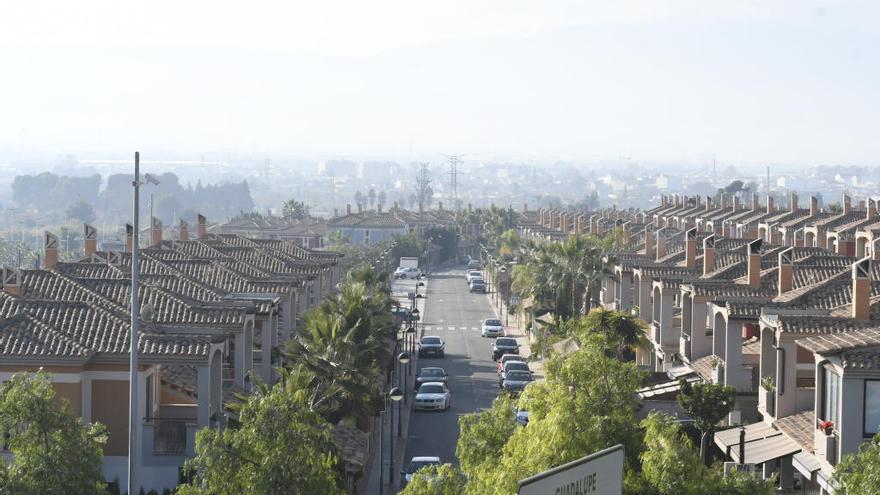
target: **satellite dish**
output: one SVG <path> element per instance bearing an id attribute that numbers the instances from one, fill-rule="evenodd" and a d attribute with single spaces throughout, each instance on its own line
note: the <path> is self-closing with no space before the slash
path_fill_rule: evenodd
<path id="1" fill-rule="evenodd" d="M 155 312 L 152 303 L 145 303 L 141 309 L 140 316 L 142 320 L 148 322 L 152 322 L 155 316 Z"/>

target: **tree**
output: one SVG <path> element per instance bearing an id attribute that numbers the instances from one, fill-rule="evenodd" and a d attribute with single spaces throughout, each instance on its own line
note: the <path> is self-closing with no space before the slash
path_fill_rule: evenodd
<path id="1" fill-rule="evenodd" d="M 880 486 L 880 435 L 875 435 L 871 441 L 863 443 L 857 453 L 847 455 L 835 468 L 833 480 L 839 487 L 843 488 L 842 493 L 849 495 L 865 495 L 874 494 Z"/>
<path id="2" fill-rule="evenodd" d="M 600 307 L 593 310 L 580 321 L 580 327 L 588 331 L 600 332 L 611 342 L 616 343 L 616 354 L 621 360 L 628 350 L 636 348 L 645 338 L 644 330 L 645 326 L 637 317 L 628 312 L 610 311 Z"/>
<path id="3" fill-rule="evenodd" d="M 472 413 L 464 415 L 459 418 L 460 435 L 456 450 L 456 454 L 460 461 L 462 471 L 466 473 L 476 473 L 477 468 L 483 463 L 490 459 L 499 459 L 502 455 L 503 447 L 515 431 L 516 426 L 514 422 L 513 403 L 509 395 L 500 395 L 493 403 L 490 409 L 477 413 Z"/>
<path id="4" fill-rule="evenodd" d="M 462 472 L 449 463 L 438 466 L 428 466 L 418 470 L 413 476 L 411 481 L 401 493 L 401 495 L 464 495 L 465 491 L 466 479 Z"/>
<path id="5" fill-rule="evenodd" d="M 96 217 L 92 205 L 83 201 L 77 201 L 69 206 L 65 213 L 67 217 L 79 220 L 81 222 L 86 223 L 90 223 L 94 221 Z"/>
<path id="6" fill-rule="evenodd" d="M 304 203 L 291 198 L 284 203 L 282 209 L 282 214 L 285 220 L 300 220 L 308 218 L 310 208 Z"/>
<path id="7" fill-rule="evenodd" d="M 0 432 L 4 437 L 13 458 L 10 462 L 0 462 L 0 493 L 27 495 L 106 494 L 106 483 L 102 474 L 103 454 L 103 444 L 106 440 L 106 428 L 96 423 L 83 423 L 70 411 L 68 402 L 64 400 L 59 404 L 55 396 L 50 377 L 47 373 L 40 372 L 35 375 L 16 374 L 0 388 Z"/>
<path id="8" fill-rule="evenodd" d="M 678 402 L 681 406 L 695 422 L 695 426 L 701 433 L 700 457 L 704 462 L 708 462 L 707 456 L 710 436 L 714 431 L 718 423 L 729 414 L 734 405 L 736 394 L 735 388 L 721 384 L 707 383 L 690 383 L 683 379 L 680 379 L 681 390 L 678 396 Z"/>
<path id="9" fill-rule="evenodd" d="M 265 495 L 298 494 L 341 494 L 337 457 L 328 422 L 307 407 L 303 391 L 292 392 L 281 382 L 270 389 L 264 385 L 259 386 L 241 407 L 239 413 L 240 427 L 220 429 L 204 428 L 196 434 L 196 456 L 184 465 L 193 475 L 191 482 L 178 488 L 178 495 L 235 495 L 242 494 Z"/>

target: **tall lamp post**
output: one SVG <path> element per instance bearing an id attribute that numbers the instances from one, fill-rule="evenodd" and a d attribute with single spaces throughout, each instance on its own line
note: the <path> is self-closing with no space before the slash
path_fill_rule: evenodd
<path id="1" fill-rule="evenodd" d="M 140 318 L 139 303 L 139 189 L 142 184 L 139 169 L 139 152 L 135 152 L 133 188 L 133 229 L 131 263 L 131 304 L 130 327 L 130 370 L 129 375 L 130 387 L 129 408 L 128 479 L 128 493 L 137 493 L 139 489 L 139 484 L 137 480 L 137 462 L 138 426 L 137 393 L 138 340 Z M 160 182 L 150 174 L 145 174 L 144 182 L 156 185 Z"/>
<path id="2" fill-rule="evenodd" d="M 408 371 L 405 371 L 405 368 L 408 369 L 408 364 L 410 361 L 410 355 L 406 352 L 400 352 L 397 357 L 398 361 L 400 364 L 399 368 L 398 377 L 403 376 L 403 390 L 408 390 Z M 403 396 L 404 404 L 408 400 L 406 395 Z M 400 429 L 398 429 L 398 435 L 400 435 Z"/>
<path id="3" fill-rule="evenodd" d="M 394 451 L 393 424 L 389 424 L 389 429 L 390 445 L 389 449 L 390 455 L 389 482 L 393 487 L 394 481 Z M 397 387 L 394 387 L 389 390 L 388 395 L 392 402 L 391 409 L 391 417 L 393 423 L 393 407 L 394 403 L 398 403 L 405 395 L 401 389 Z M 400 428 L 400 418 L 398 414 L 398 432 Z"/>
<path id="4" fill-rule="evenodd" d="M 414 339 L 415 335 L 415 329 L 412 325 L 406 329 L 406 334 L 409 345 L 408 352 L 411 354 L 415 349 L 415 343 Z M 411 364 L 407 363 L 407 371 L 410 372 L 410 365 Z"/>

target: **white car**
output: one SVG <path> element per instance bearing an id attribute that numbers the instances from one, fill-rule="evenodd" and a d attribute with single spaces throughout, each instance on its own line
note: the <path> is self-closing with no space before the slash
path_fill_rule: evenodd
<path id="1" fill-rule="evenodd" d="M 482 322 L 481 331 L 481 337 L 496 337 L 504 335 L 504 330 L 503 325 L 500 319 L 494 318 L 488 318 Z"/>
<path id="2" fill-rule="evenodd" d="M 402 476 L 401 483 L 401 488 L 405 487 L 411 481 L 414 474 L 420 469 L 430 466 L 439 466 L 441 463 L 440 458 L 436 456 L 414 456 L 406 469 L 400 472 Z"/>
<path id="3" fill-rule="evenodd" d="M 420 269 L 416 267 L 400 267 L 395 270 L 394 275 L 393 275 L 395 279 L 416 279 L 422 276 L 422 273 Z"/>
<path id="4" fill-rule="evenodd" d="M 466 280 L 468 284 L 470 284 L 474 278 L 478 278 L 482 279 L 482 274 L 480 271 L 476 270 L 471 270 L 467 272 L 466 276 Z"/>
<path id="5" fill-rule="evenodd" d="M 452 404 L 451 394 L 445 383 L 439 382 L 426 382 L 420 386 L 415 398 L 414 410 L 448 410 Z"/>

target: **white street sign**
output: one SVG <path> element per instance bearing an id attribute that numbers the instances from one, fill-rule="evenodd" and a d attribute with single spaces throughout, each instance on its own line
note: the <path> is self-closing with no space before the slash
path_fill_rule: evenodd
<path id="1" fill-rule="evenodd" d="M 552 469 L 520 481 L 518 495 L 621 495 L 623 486 L 624 449 L 622 445 L 616 445 L 609 448 L 561 466 Z"/>

